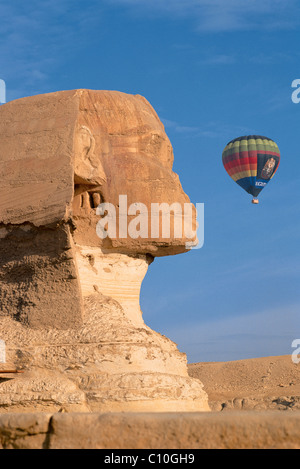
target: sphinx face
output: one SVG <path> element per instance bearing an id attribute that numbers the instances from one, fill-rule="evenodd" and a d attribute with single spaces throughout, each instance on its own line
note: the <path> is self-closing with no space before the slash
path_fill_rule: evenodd
<path id="1" fill-rule="evenodd" d="M 84 92 L 81 97 L 81 109 L 74 138 L 75 158 L 75 185 L 73 207 L 73 217 L 77 230 L 73 233 L 77 244 L 97 246 L 120 251 L 158 255 L 174 254 L 186 251 L 185 243 L 193 239 L 185 237 L 184 216 L 185 205 L 191 205 L 188 197 L 182 189 L 178 175 L 172 171 L 173 159 L 172 147 L 161 122 L 151 105 L 142 97 L 113 92 Z M 116 219 L 116 227 L 104 238 L 98 238 L 96 227 L 100 220 L 98 206 L 103 203 L 109 204 Z M 163 205 L 169 218 L 170 230 L 163 230 L 163 211 L 155 212 L 158 203 Z M 124 216 L 128 227 L 136 226 L 134 237 L 130 236 L 130 229 L 124 234 Z M 195 209 L 191 208 L 193 212 L 190 223 L 195 228 Z M 159 217 L 159 227 L 151 230 L 156 221 L 153 217 Z M 103 208 L 102 215 L 107 211 L 108 205 Z"/>

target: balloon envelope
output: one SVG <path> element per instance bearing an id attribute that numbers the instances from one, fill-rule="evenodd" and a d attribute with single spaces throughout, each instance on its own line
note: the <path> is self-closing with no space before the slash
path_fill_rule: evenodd
<path id="1" fill-rule="evenodd" d="M 280 152 L 276 143 L 271 139 L 261 136 L 251 135 L 237 138 L 229 142 L 225 148 L 222 155 L 223 164 L 229 176 L 247 192 L 256 197 L 267 184 L 274 175 L 278 168 L 280 161 Z"/>

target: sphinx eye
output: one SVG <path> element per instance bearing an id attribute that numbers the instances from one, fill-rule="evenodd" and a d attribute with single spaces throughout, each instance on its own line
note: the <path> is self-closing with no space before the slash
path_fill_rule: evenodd
<path id="1" fill-rule="evenodd" d="M 90 202 L 91 208 L 97 208 L 100 203 L 101 203 L 101 198 L 100 193 L 92 192 L 94 193 L 89 193 L 90 198 Z"/>
<path id="2" fill-rule="evenodd" d="M 81 197 L 80 203 L 80 207 L 83 208 L 89 208 L 96 209 L 101 202 L 101 198 L 100 193 L 85 191 L 87 192 L 82 193 L 80 197 Z"/>
<path id="3" fill-rule="evenodd" d="M 99 205 L 103 202 L 103 198 L 100 192 L 90 189 L 89 191 L 87 186 L 76 184 L 74 188 L 74 197 L 73 208 L 75 214 L 79 214 L 78 209 L 81 210 L 87 211 L 90 209 L 94 209 L 96 210 Z M 80 215 L 83 215 L 82 211 Z"/>

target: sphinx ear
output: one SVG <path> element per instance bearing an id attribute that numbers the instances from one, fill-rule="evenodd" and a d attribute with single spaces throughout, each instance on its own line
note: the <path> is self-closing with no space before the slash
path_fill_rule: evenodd
<path id="1" fill-rule="evenodd" d="M 100 155 L 95 155 L 95 139 L 90 129 L 86 126 L 81 126 L 77 131 L 74 137 L 74 178 L 75 184 L 98 185 L 102 185 L 106 180 L 106 176 L 100 159 Z"/>

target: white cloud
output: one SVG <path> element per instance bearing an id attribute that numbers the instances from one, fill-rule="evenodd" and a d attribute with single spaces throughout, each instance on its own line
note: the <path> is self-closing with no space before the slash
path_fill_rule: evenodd
<path id="1" fill-rule="evenodd" d="M 168 328 L 164 333 L 178 344 L 181 351 L 187 353 L 189 362 L 212 361 L 226 361 L 263 356 L 282 355 L 292 353 L 291 341 L 300 337 L 299 305 L 288 305 L 276 309 L 261 311 L 251 314 L 237 316 L 215 319 L 211 315 L 211 320 L 202 323 L 200 316 L 198 324 L 185 325 L 181 324 L 177 326 Z"/>
<path id="2" fill-rule="evenodd" d="M 167 119 L 161 118 L 161 119 L 163 123 L 166 128 L 172 129 L 176 132 L 181 133 L 199 133 L 200 130 L 199 127 L 193 126 L 188 126 L 182 125 L 174 121 Z"/>
<path id="3" fill-rule="evenodd" d="M 151 3 L 147 0 L 106 0 L 107 2 L 126 6 L 131 8 L 137 15 L 146 11 L 148 16 L 150 15 L 154 16 L 164 14 L 173 17 L 179 17 L 192 18 L 196 21 L 197 27 L 200 31 L 213 32 L 221 32 L 264 29 L 287 29 L 293 27 L 298 24 L 297 13 L 299 13 L 299 7 L 296 0 L 184 0 L 151 0 Z"/>
<path id="4" fill-rule="evenodd" d="M 8 94 L 7 99 L 13 99 L 30 94 L 34 94 L 51 86 L 50 77 L 69 53 L 72 46 L 79 36 L 82 45 L 86 36 L 82 33 L 92 26 L 97 19 L 100 8 L 92 14 L 93 1 L 84 10 L 77 8 L 71 0 L 57 0 L 40 2 L 36 0 L 29 2 L 6 2 L 0 0 L 1 17 L 0 30 L 0 77 L 6 81 Z"/>
<path id="5" fill-rule="evenodd" d="M 188 137 L 195 136 L 193 137 L 214 138 L 220 138 L 224 139 L 229 138 L 230 135 L 238 135 L 255 134 L 254 130 L 243 126 L 235 125 L 230 125 L 223 122 L 205 122 L 203 125 L 193 126 L 186 125 L 172 120 L 160 117 L 167 131 L 170 130 L 177 133 L 184 134 Z"/>
<path id="6" fill-rule="evenodd" d="M 204 65 L 230 65 L 235 63 L 236 62 L 236 58 L 234 56 L 225 54 L 215 54 L 201 60 L 200 63 Z"/>

